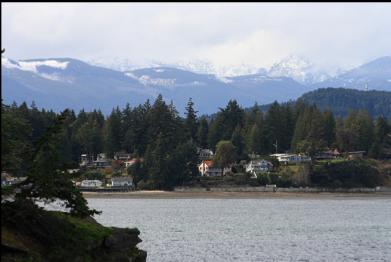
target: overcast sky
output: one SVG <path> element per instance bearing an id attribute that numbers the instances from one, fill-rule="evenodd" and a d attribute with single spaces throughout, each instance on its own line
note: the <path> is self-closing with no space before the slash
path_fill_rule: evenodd
<path id="1" fill-rule="evenodd" d="M 350 67 L 384 55 L 391 55 L 391 3 L 312 3 L 228 3 L 222 4 L 186 3 L 85 3 L 81 4 L 73 3 L 2 3 L 2 48 L 6 48 L 6 56 L 15 59 L 54 57 L 72 57 L 86 60 L 97 59 L 128 58 L 136 64 L 151 61 L 170 63 L 197 59 L 210 61 L 218 66 L 232 66 L 242 64 L 248 64 L 259 67 L 268 67 L 279 60 L 291 54 L 303 56 L 321 65 L 330 66 Z"/>

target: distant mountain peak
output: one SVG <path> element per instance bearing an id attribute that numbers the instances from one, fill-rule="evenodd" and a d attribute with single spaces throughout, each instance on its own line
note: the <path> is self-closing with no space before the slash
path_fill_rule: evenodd
<path id="1" fill-rule="evenodd" d="M 331 76 L 324 71 L 320 69 L 307 59 L 301 56 L 295 55 L 291 55 L 274 64 L 269 70 L 268 73 L 270 76 L 279 77 L 283 76 L 292 78 L 297 81 L 303 84 L 311 84 L 317 82 L 323 81 Z"/>

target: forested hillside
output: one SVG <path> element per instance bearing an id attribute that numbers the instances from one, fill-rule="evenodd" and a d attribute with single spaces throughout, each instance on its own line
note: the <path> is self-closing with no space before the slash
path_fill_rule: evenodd
<path id="1" fill-rule="evenodd" d="M 391 119 L 391 92 L 370 90 L 371 91 L 363 91 L 351 89 L 339 88 L 324 88 L 309 92 L 298 99 L 310 104 L 316 104 L 321 110 L 327 109 L 331 110 L 335 115 L 342 116 L 347 116 L 350 110 L 366 110 L 372 116 L 384 116 Z"/>
<path id="2" fill-rule="evenodd" d="M 197 148 L 208 148 L 215 152 L 220 142 L 231 143 L 235 152 L 232 160 L 237 163 L 243 160 L 248 160 L 248 154 L 254 153 L 264 155 L 277 152 L 298 152 L 312 155 L 328 148 L 337 148 L 341 151 L 351 151 L 364 150 L 372 158 L 385 158 L 389 156 L 391 145 L 391 128 L 387 118 L 381 116 L 374 118 L 365 111 L 351 111 L 346 118 L 337 117 L 329 110 L 321 110 L 316 106 L 300 102 L 289 104 L 272 103 L 266 112 L 262 112 L 257 105 L 246 111 L 233 99 L 210 119 L 197 116 L 192 100 L 187 104 L 185 117 L 180 117 L 174 105 L 165 103 L 161 95 L 153 103 L 147 102 L 136 107 L 115 108 L 107 118 L 99 111 L 77 113 L 70 111 L 65 122 L 66 127 L 58 138 L 61 142 L 61 162 L 68 167 L 77 167 L 81 154 L 96 155 L 104 151 L 111 158 L 115 152 L 124 151 L 133 154 L 135 158 L 144 159 L 138 167 L 136 180 L 142 180 L 150 184 L 150 188 L 171 188 L 198 175 L 197 165 L 198 161 Z M 51 111 L 39 110 L 33 105 L 29 108 L 25 103 L 20 105 L 2 106 L 2 170 L 20 176 L 31 164 L 31 154 L 37 146 L 38 140 L 47 128 L 52 126 L 57 114 Z"/>

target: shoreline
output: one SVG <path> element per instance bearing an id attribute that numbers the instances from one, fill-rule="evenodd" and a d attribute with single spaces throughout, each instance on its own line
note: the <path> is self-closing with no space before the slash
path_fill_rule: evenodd
<path id="1" fill-rule="evenodd" d="M 229 191 L 212 192 L 214 191 L 199 192 L 191 191 L 193 192 L 163 191 L 133 191 L 129 192 L 83 192 L 83 196 L 88 199 L 89 198 L 138 199 L 248 199 L 289 198 L 293 199 L 296 198 L 303 198 L 322 199 L 326 198 L 330 199 L 347 198 L 378 198 L 387 199 L 391 198 L 391 193 L 387 192 L 350 193 L 326 192 L 315 193 L 313 192 L 235 192 Z"/>

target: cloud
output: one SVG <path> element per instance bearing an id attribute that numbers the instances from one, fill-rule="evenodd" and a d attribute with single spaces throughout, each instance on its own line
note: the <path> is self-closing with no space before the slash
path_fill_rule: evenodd
<path id="1" fill-rule="evenodd" d="M 122 57 L 138 63 L 149 61 L 160 61 L 168 63 L 193 59 L 207 60 L 219 66 L 232 66 L 244 63 L 259 67 L 267 66 L 290 54 L 299 54 L 325 66 L 352 66 L 383 55 L 391 55 L 391 4 L 387 3 L 323 3 L 319 4 L 291 3 L 209 3 L 161 3 L 15 3 L 2 3 L 2 47 L 7 48 L 7 56 L 18 59 L 23 58 L 50 57 L 72 57 L 84 59 L 93 59 L 98 57 L 109 60 L 113 57 Z"/>

